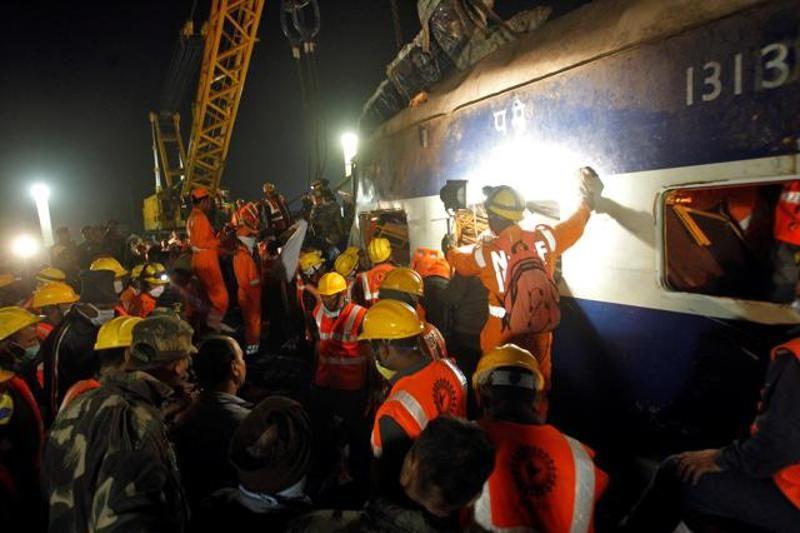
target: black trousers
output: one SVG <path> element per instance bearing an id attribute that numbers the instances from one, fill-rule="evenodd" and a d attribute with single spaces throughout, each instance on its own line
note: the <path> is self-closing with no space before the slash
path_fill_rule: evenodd
<path id="1" fill-rule="evenodd" d="M 780 491 L 771 479 L 753 479 L 735 471 L 704 474 L 696 485 L 684 482 L 678 476 L 676 455 L 666 459 L 660 466 L 658 472 L 640 501 L 629 516 L 622 530 L 626 532 L 671 533 L 686 515 L 692 513 L 733 520 L 760 529 L 777 532 L 800 532 L 800 511 Z"/>

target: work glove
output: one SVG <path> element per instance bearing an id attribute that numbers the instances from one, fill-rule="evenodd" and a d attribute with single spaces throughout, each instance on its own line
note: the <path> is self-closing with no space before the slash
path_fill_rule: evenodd
<path id="1" fill-rule="evenodd" d="M 591 210 L 595 210 L 602 195 L 604 185 L 592 167 L 582 167 L 579 171 L 579 189 L 581 198 Z"/>

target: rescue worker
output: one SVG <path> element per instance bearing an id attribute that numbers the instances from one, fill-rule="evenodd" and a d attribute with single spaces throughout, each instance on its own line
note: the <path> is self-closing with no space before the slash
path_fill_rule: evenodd
<path id="1" fill-rule="evenodd" d="M 309 216 L 309 232 L 311 237 L 322 250 L 325 257 L 328 261 L 333 261 L 339 253 L 339 248 L 345 240 L 346 234 L 341 208 L 329 186 L 327 180 L 318 180 L 311 184 L 313 207 Z"/>
<path id="2" fill-rule="evenodd" d="M 312 393 L 312 415 L 317 421 L 314 427 L 331 428 L 335 415 L 342 419 L 350 452 L 349 461 L 349 472 L 362 488 L 366 488 L 369 471 L 369 428 L 366 420 L 368 357 L 366 351 L 368 347 L 359 345 L 358 338 L 367 309 L 346 300 L 347 282 L 338 272 L 328 272 L 319 280 L 318 291 L 321 301 L 312 312 L 316 327 L 316 363 Z"/>
<path id="3" fill-rule="evenodd" d="M 141 285 L 141 291 L 139 295 L 136 315 L 142 318 L 149 317 L 158 305 L 158 300 L 163 294 L 170 281 L 165 267 L 159 263 L 147 263 L 142 270 L 140 277 Z"/>
<path id="4" fill-rule="evenodd" d="M 4 338 L 2 343 L 4 352 L 13 357 L 14 371 L 17 376 L 24 380 L 29 389 L 37 398 L 41 399 L 41 388 L 36 371 L 41 344 L 37 337 L 36 326 L 41 319 L 26 310 L 23 314 L 20 307 L 3 307 L 0 319 L 4 322 L 3 327 L 10 331 Z"/>
<path id="5" fill-rule="evenodd" d="M 262 316 L 262 289 L 261 285 L 262 275 L 260 267 L 261 263 L 256 246 L 256 240 L 259 230 L 258 210 L 255 204 L 250 203 L 238 211 L 238 225 L 236 229 L 237 244 L 233 259 L 233 268 L 237 283 L 237 298 L 244 322 L 245 328 L 245 355 L 253 355 L 259 352 L 261 336 Z"/>
<path id="6" fill-rule="evenodd" d="M 375 237 L 370 242 L 367 248 L 368 256 L 372 265 L 371 269 L 358 275 L 359 282 L 356 289 L 357 301 L 366 307 L 373 305 L 378 299 L 378 292 L 385 275 L 396 267 L 391 261 L 392 255 L 392 247 L 390 241 L 383 237 Z"/>
<path id="7" fill-rule="evenodd" d="M 193 329 L 175 316 L 159 315 L 148 318 L 135 325 L 125 371 L 109 375 L 100 387 L 82 395 L 58 415 L 50 431 L 44 454 L 44 478 L 49 507 L 49 531 L 88 531 L 106 528 L 122 531 L 181 531 L 185 528 L 188 512 L 173 449 L 159 407 L 173 392 L 173 387 L 183 380 L 188 369 L 191 355 L 197 351 L 192 344 Z"/>
<path id="8" fill-rule="evenodd" d="M 534 531 L 558 533 L 568 531 L 594 531 L 594 508 L 608 485 L 608 476 L 593 463 L 593 450 L 544 422 L 534 405 L 543 393 L 544 378 L 535 359 L 530 352 L 512 344 L 505 344 L 483 355 L 471 380 L 483 415 L 479 423 L 487 433 L 495 448 L 495 467 L 474 507 L 474 517 L 477 524 L 489 531 Z"/>
<path id="9" fill-rule="evenodd" d="M 424 286 L 422 278 L 416 271 L 406 267 L 397 267 L 386 275 L 379 289 L 379 300 L 389 299 L 403 302 L 413 307 L 424 324 L 424 330 L 422 334 L 423 346 L 428 356 L 433 360 L 447 358 L 448 354 L 445 340 L 438 328 L 426 321 L 425 309 L 421 306 L 420 301 L 424 294 Z"/>
<path id="10" fill-rule="evenodd" d="M 104 270 L 108 270 L 114 272 L 114 280 L 113 287 L 116 294 L 120 296 L 125 288 L 125 279 L 130 272 L 122 266 L 119 261 L 112 257 L 100 257 L 92 262 L 89 269 L 93 271 Z"/>
<path id="11" fill-rule="evenodd" d="M 39 318 L 19 306 L 0 308 L 0 513 L 3 531 L 38 531 L 44 529 L 43 511 L 40 498 L 40 452 L 43 439 L 43 422 L 38 406 L 30 389 L 23 378 L 17 374 L 18 359 L 27 349 L 23 344 L 35 338 L 33 328 Z"/>
<path id="12" fill-rule="evenodd" d="M 288 229 L 291 225 L 291 217 L 288 205 L 283 195 L 279 193 L 275 185 L 268 182 L 264 184 L 262 189 L 264 197 L 261 203 L 261 211 L 263 223 L 263 227 L 274 236 L 277 237 Z"/>
<path id="13" fill-rule="evenodd" d="M 796 338 L 773 349 L 755 420 L 750 429 L 750 435 L 736 440 L 722 448 L 686 452 L 667 458 L 661 465 L 649 488 L 627 520 L 624 530 L 634 532 L 672 532 L 688 513 L 708 515 L 735 520 L 753 528 L 778 532 L 796 532 L 800 523 L 800 338 Z"/>
<path id="14" fill-rule="evenodd" d="M 532 353 L 537 359 L 545 379 L 545 392 L 550 391 L 552 331 L 548 330 L 512 339 L 504 324 L 507 312 L 504 302 L 506 285 L 509 281 L 507 271 L 514 251 L 525 250 L 538 257 L 546 268 L 555 298 L 559 297 L 552 279 L 558 257 L 573 245 L 581 237 L 602 190 L 602 182 L 591 168 L 585 167 L 580 170 L 580 191 L 582 202 L 575 212 L 553 227 L 539 226 L 532 232 L 523 229 L 518 223 L 524 218 L 526 207 L 525 199 L 514 189 L 505 185 L 488 188 L 485 204 L 491 236 L 468 248 L 456 248 L 448 240 L 446 257 L 457 273 L 467 276 L 478 276 L 489 293 L 489 315 L 481 331 L 481 351 L 486 354 L 493 348 L 512 340 Z M 557 300 L 548 304 L 557 306 L 552 312 L 558 313 Z"/>
<path id="15" fill-rule="evenodd" d="M 421 336 L 426 328 L 414 309 L 407 304 L 394 300 L 378 301 L 365 315 L 360 341 L 368 341 L 377 369 L 391 385 L 391 391 L 376 412 L 371 438 L 373 453 L 377 460 L 378 475 L 387 490 L 395 489 L 401 465 L 410 446 L 429 422 L 442 414 L 464 417 L 466 413 L 466 379 L 457 367 L 447 359 L 433 360 L 426 354 Z"/>
<path id="16" fill-rule="evenodd" d="M 347 301 L 353 301 L 353 289 L 357 274 L 357 269 L 359 262 L 359 249 L 354 247 L 349 247 L 337 257 L 334 263 L 334 270 L 346 279 L 347 285 L 347 290 L 346 297 Z"/>
<path id="17" fill-rule="evenodd" d="M 66 392 L 76 381 L 93 377 L 99 368 L 99 362 L 94 355 L 93 349 L 100 326 L 114 318 L 115 314 L 114 309 L 118 301 L 113 285 L 115 276 L 111 270 L 96 270 L 81 273 L 81 287 L 80 300 L 72 306 L 62 322 L 46 340 L 42 347 L 41 357 L 44 364 L 44 391 L 46 402 L 44 406 L 46 420 L 52 420 Z"/>
<path id="18" fill-rule="evenodd" d="M 211 329 L 218 330 L 222 329 L 222 321 L 228 309 L 229 297 L 220 266 L 219 257 L 221 245 L 208 218 L 212 208 L 212 200 L 208 191 L 203 188 L 196 188 L 192 193 L 193 209 L 187 221 L 187 232 L 192 249 L 192 268 L 195 274 L 199 279 L 207 295 L 211 308 L 208 313 L 207 324 Z"/>
<path id="19" fill-rule="evenodd" d="M 295 282 L 296 286 L 296 302 L 304 320 L 306 340 L 310 340 L 313 321 L 313 311 L 321 301 L 317 289 L 317 284 L 324 273 L 323 267 L 324 263 L 320 250 L 310 250 L 305 252 L 301 253 L 298 263 L 298 271 Z"/>
<path id="20" fill-rule="evenodd" d="M 782 191 L 775 209 L 774 236 L 776 242 L 773 257 L 774 268 L 773 273 L 773 300 L 784 303 L 793 302 L 793 306 L 800 312 L 800 267 L 797 256 L 800 251 L 800 179 L 785 184 Z"/>
<path id="21" fill-rule="evenodd" d="M 60 406 L 59 411 L 63 410 L 78 397 L 84 393 L 100 387 L 103 380 L 113 373 L 122 371 L 125 363 L 125 355 L 132 342 L 132 331 L 134 326 L 144 319 L 137 316 L 122 316 L 116 317 L 102 325 L 99 329 L 94 347 L 95 355 L 99 361 L 99 369 L 97 375 L 76 382 L 68 389 Z"/>
<path id="22" fill-rule="evenodd" d="M 140 296 L 142 292 L 142 284 L 141 275 L 146 263 L 140 263 L 131 269 L 128 286 L 124 290 L 120 296 L 120 304 L 128 315 L 139 316 L 139 310 L 141 306 L 140 300 Z"/>
<path id="23" fill-rule="evenodd" d="M 411 268 L 420 274 L 423 280 L 424 293 L 420 302 L 422 306 L 426 311 L 426 319 L 441 331 L 446 331 L 448 324 L 448 309 L 446 293 L 451 276 L 451 268 L 440 251 L 424 248 L 417 248 L 412 259 Z"/>
<path id="24" fill-rule="evenodd" d="M 75 292 L 70 285 L 62 282 L 48 282 L 36 289 L 33 294 L 31 302 L 33 307 L 39 311 L 43 318 L 36 326 L 36 336 L 42 343 L 63 320 L 72 304 L 78 301 L 79 297 Z"/>

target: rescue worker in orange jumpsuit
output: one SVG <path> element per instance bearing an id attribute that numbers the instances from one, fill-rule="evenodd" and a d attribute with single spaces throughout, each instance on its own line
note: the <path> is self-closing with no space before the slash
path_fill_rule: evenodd
<path id="1" fill-rule="evenodd" d="M 359 258 L 359 249 L 355 247 L 349 247 L 336 258 L 334 262 L 334 270 L 346 279 L 347 285 L 346 299 L 349 302 L 353 301 L 353 291 L 358 273 Z"/>
<path id="2" fill-rule="evenodd" d="M 368 359 L 366 346 L 359 345 L 358 338 L 366 312 L 365 308 L 346 300 L 347 285 L 345 279 L 335 271 L 322 275 L 318 285 L 318 292 L 322 301 L 314 308 L 313 314 L 316 331 L 316 367 L 313 381 L 312 398 L 314 417 L 319 420 L 320 427 L 330 427 L 335 415 L 342 419 L 347 441 L 350 447 L 348 470 L 362 490 L 367 487 L 369 475 L 369 428 L 366 417 Z"/>
<path id="3" fill-rule="evenodd" d="M 464 417 L 466 413 L 466 378 L 450 359 L 431 360 L 423 346 L 422 335 L 426 327 L 413 308 L 407 304 L 396 300 L 380 300 L 367 311 L 359 340 L 369 342 L 376 368 L 391 385 L 389 394 L 377 410 L 371 436 L 371 442 L 381 487 L 396 495 L 398 475 L 407 451 L 429 422 L 442 414 Z"/>
<path id="4" fill-rule="evenodd" d="M 800 265 L 797 257 L 800 252 L 800 179 L 785 184 L 782 191 L 775 209 L 774 236 L 776 243 L 774 251 L 773 292 L 773 297 L 775 301 L 787 303 L 792 302 L 793 307 L 800 312 Z"/>
<path id="5" fill-rule="evenodd" d="M 649 488 L 627 520 L 623 531 L 638 532 L 672 532 L 688 513 L 715 516 L 739 522 L 742 530 L 796 532 L 800 526 L 800 337 L 773 349 L 755 420 L 748 436 L 744 436 L 721 448 L 686 452 L 667 458 L 661 465 Z"/>
<path id="6" fill-rule="evenodd" d="M 193 209 L 187 221 L 187 233 L 192 249 L 192 269 L 200 281 L 207 295 L 211 308 L 208 313 L 207 324 L 210 328 L 217 330 L 222 329 L 222 321 L 228 309 L 229 298 L 220 267 L 219 256 L 221 245 L 208 218 L 212 206 L 210 193 L 205 188 L 197 188 L 192 193 Z"/>
<path id="7" fill-rule="evenodd" d="M 164 292 L 170 280 L 165 267 L 159 263 L 149 263 L 144 266 L 141 275 L 142 289 L 139 298 L 139 304 L 137 310 L 136 316 L 143 318 L 149 317 L 158 305 L 158 300 Z"/>
<path id="8" fill-rule="evenodd" d="M 138 309 L 140 306 L 140 297 L 142 290 L 142 284 L 141 275 L 146 263 L 142 263 L 135 266 L 131 269 L 129 282 L 127 286 L 120 295 L 120 304 L 127 314 L 133 316 L 138 316 Z"/>
<path id="9" fill-rule="evenodd" d="M 378 293 L 382 282 L 387 273 L 395 268 L 391 261 L 392 255 L 392 246 L 388 239 L 381 237 L 375 237 L 370 242 L 367 248 L 368 255 L 372 265 L 371 269 L 358 275 L 358 282 L 355 289 L 356 296 L 356 300 L 367 308 L 373 305 L 378 299 Z"/>
<path id="10" fill-rule="evenodd" d="M 446 331 L 449 325 L 449 307 L 446 294 L 451 277 L 451 268 L 440 250 L 435 250 L 424 248 L 417 248 L 412 259 L 411 267 L 423 277 L 424 294 L 421 299 L 421 303 L 426 312 L 426 319 L 442 331 Z"/>
<path id="11" fill-rule="evenodd" d="M 291 217 L 286 200 L 283 195 L 278 192 L 276 186 L 271 183 L 265 183 L 262 188 L 264 197 L 261 203 L 261 211 L 265 229 L 271 233 L 276 237 L 286 231 L 291 226 Z"/>
<path id="12" fill-rule="evenodd" d="M 259 230 L 259 222 L 257 206 L 250 202 L 238 211 L 236 233 L 238 242 L 233 259 L 233 267 L 238 287 L 237 293 L 238 303 L 241 310 L 245 326 L 245 355 L 251 355 L 257 354 L 260 347 L 262 318 L 261 299 L 261 280 L 260 259 L 257 254 L 256 241 Z"/>
<path id="13" fill-rule="evenodd" d="M 539 225 L 533 232 L 523 229 L 519 223 L 524 217 L 526 206 L 524 198 L 512 187 L 502 186 L 490 188 L 485 203 L 491 235 L 475 245 L 467 248 L 456 248 L 448 241 L 447 259 L 457 273 L 466 276 L 478 276 L 489 293 L 489 315 L 481 333 L 481 352 L 485 353 L 510 340 L 503 327 L 503 319 L 506 313 L 503 300 L 508 266 L 512 250 L 519 243 L 532 242 L 536 252 L 552 276 L 559 256 L 576 243 L 581 236 L 602 190 L 602 183 L 592 169 L 585 167 L 580 170 L 582 202 L 575 212 L 553 227 Z M 546 331 L 520 339 L 513 339 L 516 343 L 533 353 L 545 378 L 545 392 L 550 391 L 552 331 Z"/>
<path id="14" fill-rule="evenodd" d="M 425 310 L 420 303 L 420 299 L 424 297 L 424 286 L 422 278 L 418 272 L 406 267 L 397 267 L 386 275 L 379 289 L 379 300 L 387 299 L 401 301 L 413 307 L 424 324 L 425 329 L 422 334 L 423 346 L 428 356 L 433 360 L 448 358 L 448 354 L 444 337 L 438 328 L 426 321 Z"/>
<path id="15" fill-rule="evenodd" d="M 608 476 L 593 463 L 594 451 L 545 422 L 534 407 L 543 391 L 544 381 L 536 360 L 530 352 L 512 344 L 505 344 L 483 355 L 472 378 L 472 382 L 482 414 L 479 424 L 485 430 L 495 449 L 495 467 L 473 508 L 475 522 L 488 531 L 534 531 L 546 533 L 557 533 L 571 531 L 594 532 L 594 507 L 608 485 Z"/>

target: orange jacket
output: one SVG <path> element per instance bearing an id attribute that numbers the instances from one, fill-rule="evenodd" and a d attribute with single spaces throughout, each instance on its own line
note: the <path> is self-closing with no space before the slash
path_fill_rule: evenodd
<path id="1" fill-rule="evenodd" d="M 365 306 L 369 307 L 377 301 L 380 287 L 387 273 L 397 268 L 389 263 L 380 263 L 368 271 L 359 274 L 358 279 L 361 285 Z"/>
<path id="2" fill-rule="evenodd" d="M 334 316 L 321 304 L 317 305 L 313 313 L 319 334 L 318 349 L 318 357 L 314 380 L 314 385 L 340 390 L 354 391 L 363 389 L 365 383 L 368 359 L 360 349 L 357 337 L 367 309 L 349 302 Z"/>
<path id="3" fill-rule="evenodd" d="M 260 344 L 261 324 L 261 273 L 259 267 L 249 249 L 241 243 L 237 248 L 233 258 L 233 267 L 237 282 L 238 288 L 237 294 L 238 302 L 242 312 L 245 324 L 245 335 L 247 344 L 251 345 Z"/>
<path id="4" fill-rule="evenodd" d="M 194 253 L 213 251 L 215 254 L 220 247 L 220 242 L 205 212 L 198 208 L 194 208 L 191 212 L 187 220 L 186 228 L 190 244 Z"/>
<path id="5" fill-rule="evenodd" d="M 774 474 L 773 479 L 780 491 L 800 510 L 800 462 L 786 467 Z M 800 360 L 800 338 L 791 341 L 774 349 L 771 354 L 771 358 L 774 360 L 778 352 L 783 350 L 787 350 Z M 759 429 L 755 422 L 751 428 L 751 433 L 756 433 Z M 758 408 L 759 412 L 763 409 L 763 405 L 760 401 Z"/>
<path id="6" fill-rule="evenodd" d="M 267 218 L 267 228 L 273 228 L 279 234 L 288 229 L 290 222 L 290 216 L 286 201 L 283 195 L 277 194 L 276 195 L 265 197 L 262 204 Z"/>
<path id="7" fill-rule="evenodd" d="M 62 401 L 59 411 L 63 410 L 68 407 L 68 405 L 81 395 L 85 393 L 98 388 L 101 386 L 100 382 L 94 379 L 84 379 L 76 382 L 68 389 Z"/>
<path id="8" fill-rule="evenodd" d="M 448 353 L 445 340 L 441 332 L 432 324 L 425 322 L 425 328 L 422 334 L 423 342 L 426 352 L 432 360 L 447 359 L 448 357 Z"/>
<path id="9" fill-rule="evenodd" d="M 125 312 L 129 315 L 144 318 L 148 317 L 152 313 L 156 306 L 156 299 L 144 292 L 136 293 L 132 287 L 128 287 L 120 296 L 120 305 Z"/>
<path id="10" fill-rule="evenodd" d="M 593 517 L 595 505 L 608 485 L 608 476 L 593 463 L 594 451 L 549 425 L 532 425 L 498 421 L 490 422 L 482 421 L 481 425 L 486 431 L 495 448 L 495 467 L 474 507 L 475 521 L 482 527 L 490 531 L 525 530 L 548 532 L 594 531 Z"/>
<path id="11" fill-rule="evenodd" d="M 383 444 L 378 422 L 383 417 L 391 417 L 404 431 L 410 439 L 415 441 L 430 421 L 443 414 L 466 417 L 467 384 L 466 379 L 459 369 L 449 360 L 443 359 L 432 362 L 414 374 L 402 377 L 395 382 L 387 398 L 378 409 L 375 418 L 371 439 L 373 454 L 377 457 L 382 456 Z"/>
<path id="12" fill-rule="evenodd" d="M 775 215 L 774 235 L 775 239 L 795 245 L 800 246 L 800 179 L 787 183 L 784 187 L 776 206 Z"/>

